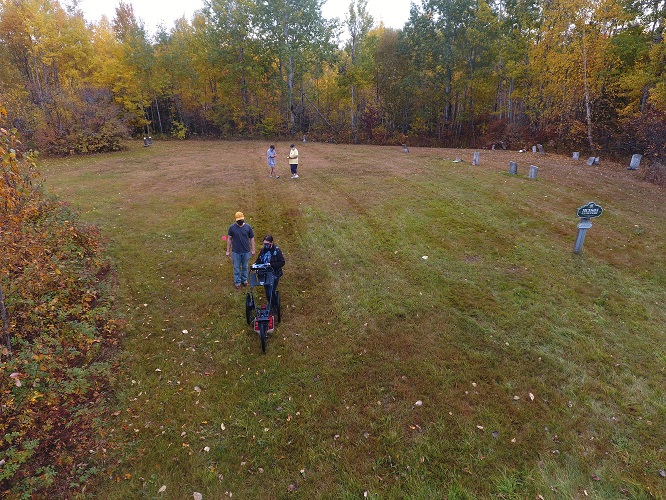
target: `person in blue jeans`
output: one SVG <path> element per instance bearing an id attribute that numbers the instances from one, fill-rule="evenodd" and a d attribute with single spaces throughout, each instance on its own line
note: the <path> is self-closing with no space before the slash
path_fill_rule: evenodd
<path id="1" fill-rule="evenodd" d="M 234 287 L 238 290 L 241 286 L 248 286 L 248 265 L 250 256 L 255 254 L 255 245 L 254 234 L 251 226 L 245 222 L 245 218 L 243 213 L 239 211 L 235 215 L 236 222 L 229 227 L 226 252 L 227 257 L 231 256 L 233 267 Z"/>
<path id="2" fill-rule="evenodd" d="M 280 248 L 274 244 L 272 235 L 268 234 L 263 240 L 263 245 L 257 258 L 255 264 L 270 264 L 274 271 L 274 279 L 272 287 L 268 285 L 264 285 L 267 299 L 271 296 L 270 300 L 272 304 L 277 304 L 277 298 L 276 294 L 279 280 L 283 273 L 282 269 L 285 264 L 284 256 Z"/>

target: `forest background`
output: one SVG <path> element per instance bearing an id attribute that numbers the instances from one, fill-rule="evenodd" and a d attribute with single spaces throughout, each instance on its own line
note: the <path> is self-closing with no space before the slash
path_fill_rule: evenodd
<path id="1" fill-rule="evenodd" d="M 113 19 L 87 22 L 75 3 L 62 5 L 56 0 L 2 0 L 0 14 L 0 55 L 6 63 L 0 75 L 0 99 L 25 145 L 53 154 L 85 153 L 118 149 L 123 138 L 132 135 L 229 138 L 292 137 L 338 142 L 466 147 L 502 147 L 518 149 L 540 142 L 552 150 L 588 152 L 607 155 L 645 154 L 656 177 L 661 176 L 666 138 L 666 45 L 664 38 L 666 3 L 662 0 L 430 0 L 414 3 L 402 30 L 376 26 L 363 0 L 352 0 L 344 20 L 323 18 L 320 0 L 206 0 L 190 21 L 184 18 L 150 36 L 131 6 L 120 2 Z"/>

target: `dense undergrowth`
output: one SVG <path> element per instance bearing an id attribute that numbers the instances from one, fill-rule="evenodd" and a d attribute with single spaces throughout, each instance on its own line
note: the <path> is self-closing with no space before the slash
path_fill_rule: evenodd
<path id="1" fill-rule="evenodd" d="M 108 387 L 120 323 L 112 314 L 113 275 L 109 263 L 102 255 L 102 241 L 99 231 L 93 226 L 83 223 L 68 205 L 48 195 L 43 188 L 31 152 L 23 152 L 15 131 L 0 128 L 0 152 L 2 157 L 0 223 L 0 280 L 3 318 L 0 353 L 0 498 L 59 496 L 66 490 L 71 493 L 85 489 L 86 479 L 96 472 L 96 458 L 105 451 L 96 441 L 96 423 L 107 407 Z"/>

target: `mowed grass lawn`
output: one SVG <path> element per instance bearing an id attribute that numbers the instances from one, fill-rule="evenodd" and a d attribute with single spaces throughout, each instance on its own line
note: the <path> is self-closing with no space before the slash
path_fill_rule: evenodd
<path id="1" fill-rule="evenodd" d="M 300 143 L 300 179 L 290 180 L 286 164 L 288 143 L 277 143 L 279 179 L 269 179 L 264 157 L 268 142 L 157 142 L 147 149 L 136 143 L 123 153 L 45 161 L 42 168 L 50 186 L 104 231 L 119 280 L 117 308 L 127 321 L 124 348 L 114 382 L 117 391 L 102 432 L 100 449 L 90 450 L 102 473 L 87 491 L 104 498 L 191 498 L 195 491 L 207 498 L 496 498 L 663 498 L 666 494 L 666 245 L 666 192 L 619 165 L 603 162 L 594 168 L 561 156 L 482 150 L 480 166 L 471 166 L 473 151 L 417 148 L 404 155 L 402 148 Z M 258 239 L 271 232 L 288 261 L 280 284 L 283 320 L 269 339 L 267 353 L 262 355 L 259 339 L 245 324 L 244 293 L 234 290 L 223 239 L 237 209 L 244 212 Z M 588 232 L 582 254 L 572 254 L 577 228 L 576 208 L 593 200 L 605 209 Z M 537 180 L 526 178 L 529 164 L 540 166 Z M 518 161 L 519 176 L 508 175 L 510 160 Z"/>

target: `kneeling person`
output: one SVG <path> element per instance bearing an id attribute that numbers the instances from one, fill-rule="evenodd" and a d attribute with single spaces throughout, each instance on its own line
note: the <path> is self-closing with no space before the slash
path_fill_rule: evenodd
<path id="1" fill-rule="evenodd" d="M 263 240 L 263 245 L 255 263 L 258 264 L 270 264 L 274 271 L 274 279 L 272 287 L 269 285 L 264 285 L 267 299 L 270 297 L 271 304 L 277 304 L 277 297 L 276 293 L 279 280 L 283 273 L 282 267 L 285 265 L 285 260 L 282 251 L 278 246 L 274 244 L 272 235 L 268 234 Z"/>

